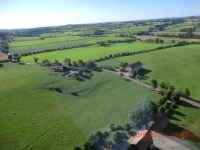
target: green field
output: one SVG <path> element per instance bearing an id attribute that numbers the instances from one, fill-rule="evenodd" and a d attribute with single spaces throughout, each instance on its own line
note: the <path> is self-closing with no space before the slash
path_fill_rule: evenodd
<path id="1" fill-rule="evenodd" d="M 161 44 L 157 44 L 141 42 L 136 41 L 138 42 L 128 43 L 114 44 L 114 45 L 107 47 L 96 45 L 88 47 L 80 48 L 76 48 L 68 50 L 66 50 L 51 52 L 44 53 L 32 55 L 24 57 L 22 57 L 22 60 L 26 62 L 34 62 L 33 57 L 37 57 L 39 58 L 39 62 L 42 62 L 43 59 L 48 58 L 48 60 L 52 61 L 52 62 L 56 59 L 63 63 L 63 62 L 65 58 L 69 58 L 74 61 L 76 61 L 79 59 L 86 61 L 93 59 L 99 59 L 100 57 L 104 57 L 109 55 L 123 52 L 127 52 L 127 51 L 131 52 L 143 50 L 146 50 L 154 48 L 161 46 Z M 162 44 L 162 46 L 165 45 L 167 44 Z"/>
<path id="2" fill-rule="evenodd" d="M 110 122 L 117 124 L 122 124 L 124 117 L 125 123 L 127 120 L 128 111 L 140 101 L 147 97 L 155 102 L 159 98 L 159 94 L 155 94 L 148 90 L 137 86 L 124 80 L 119 77 L 106 72 L 93 72 L 94 74 L 91 79 L 82 78 L 81 80 L 72 80 L 58 74 L 58 76 L 52 76 L 49 68 L 32 65 L 21 66 L 17 64 L 6 63 L 1 70 L 0 78 L 1 86 L 0 84 L 1 92 L 0 105 L 5 107 L 0 108 L 0 118 L 1 122 L 0 127 L 0 149 L 53 149 L 72 149 L 73 146 L 81 146 L 90 134 L 98 130 L 107 130 Z M 59 86 L 63 93 L 48 90 L 47 87 Z M 80 91 L 79 96 L 72 96 L 69 92 L 74 91 Z M 17 113 L 14 116 L 12 112 Z"/>
<path id="3" fill-rule="evenodd" d="M 144 78 L 143 82 L 147 82 L 150 83 L 150 79 L 155 78 L 158 82 L 167 81 L 176 87 L 177 89 L 182 88 L 188 88 L 191 92 L 191 97 L 200 101 L 200 88 L 198 83 L 196 82 L 200 80 L 200 73 L 199 69 L 200 61 L 199 56 L 200 58 L 200 45 L 190 45 L 188 46 L 180 47 L 161 50 L 160 51 L 156 51 L 144 54 L 138 54 L 138 55 L 122 57 L 105 61 L 99 62 L 98 65 L 108 65 L 115 66 L 119 65 L 120 62 L 125 61 L 129 63 L 129 64 L 133 63 L 137 61 L 141 61 L 143 63 L 143 67 L 151 71 L 147 75 L 146 73 L 146 78 Z"/>
<path id="4" fill-rule="evenodd" d="M 66 47 L 75 46 L 75 45 L 77 46 L 83 44 L 97 43 L 99 41 L 118 40 L 124 40 L 129 38 L 119 37 L 90 37 L 72 36 L 66 36 L 62 37 L 58 37 L 46 38 L 43 40 L 36 38 L 37 37 L 31 38 L 27 38 L 31 40 L 20 38 L 15 39 L 16 42 L 12 42 L 10 45 L 10 52 L 13 53 L 20 53 L 18 54 L 24 53 L 36 51 L 40 51 L 48 49 L 54 49 Z"/>

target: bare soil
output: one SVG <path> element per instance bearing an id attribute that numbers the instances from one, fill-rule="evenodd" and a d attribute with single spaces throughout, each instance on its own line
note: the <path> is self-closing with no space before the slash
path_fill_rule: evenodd
<path id="1" fill-rule="evenodd" d="M 8 55 L 0 51 L 0 60 L 4 60 L 8 58 Z"/>

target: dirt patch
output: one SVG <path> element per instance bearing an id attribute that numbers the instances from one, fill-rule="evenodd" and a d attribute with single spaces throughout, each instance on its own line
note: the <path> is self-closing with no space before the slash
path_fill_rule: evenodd
<path id="1" fill-rule="evenodd" d="M 152 39 L 161 38 L 163 37 L 155 36 L 149 36 L 146 35 L 142 36 L 135 36 L 135 37 L 140 39 L 143 40 Z"/>
<path id="2" fill-rule="evenodd" d="M 0 60 L 4 60 L 8 58 L 8 55 L 0 51 Z"/>

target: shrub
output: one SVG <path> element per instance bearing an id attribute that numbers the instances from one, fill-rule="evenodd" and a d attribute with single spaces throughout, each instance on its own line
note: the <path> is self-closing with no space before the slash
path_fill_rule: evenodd
<path id="1" fill-rule="evenodd" d="M 123 127 L 121 125 L 117 125 L 115 129 L 116 130 L 123 130 Z"/>
<path id="2" fill-rule="evenodd" d="M 109 132 L 105 131 L 103 133 L 103 138 L 107 138 L 109 136 Z"/>
<path id="3" fill-rule="evenodd" d="M 120 143 L 122 142 L 122 137 L 120 132 L 118 131 L 116 131 L 113 136 L 113 140 L 114 142 L 119 144 Z"/>
<path id="4" fill-rule="evenodd" d="M 73 148 L 73 150 L 83 150 L 81 148 L 76 146 L 76 147 Z"/>
<path id="5" fill-rule="evenodd" d="M 115 129 L 115 125 L 112 123 L 110 123 L 109 126 L 108 126 L 110 131 L 114 131 Z"/>

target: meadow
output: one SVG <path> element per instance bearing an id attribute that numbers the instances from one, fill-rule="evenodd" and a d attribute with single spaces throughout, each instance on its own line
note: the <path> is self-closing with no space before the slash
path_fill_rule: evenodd
<path id="1" fill-rule="evenodd" d="M 10 52 L 13 53 L 20 53 L 18 54 L 24 53 L 36 51 L 41 51 L 43 50 L 55 48 L 55 49 L 60 48 L 67 47 L 84 44 L 96 43 L 99 41 L 118 40 L 123 40 L 128 39 L 130 38 L 118 37 L 91 37 L 73 36 L 69 36 L 65 35 L 67 36 L 60 37 L 44 38 L 44 40 L 38 39 L 38 37 L 35 37 L 31 40 L 27 40 L 26 37 L 21 38 L 21 36 L 18 40 L 18 36 L 15 40 L 17 42 L 14 42 L 10 43 Z"/>
<path id="2" fill-rule="evenodd" d="M 43 62 L 41 61 L 47 58 L 49 58 L 47 59 L 53 62 L 56 59 L 63 63 L 63 62 L 65 58 L 69 58 L 74 61 L 76 61 L 79 59 L 81 59 L 85 61 L 91 60 L 98 59 L 101 57 L 104 57 L 109 55 L 123 52 L 127 52 L 127 51 L 131 52 L 143 50 L 146 50 L 158 47 L 162 45 L 162 46 L 167 44 L 160 44 L 148 43 L 137 41 L 136 42 L 130 43 L 120 43 L 114 44 L 110 46 L 102 46 L 96 45 L 88 47 L 79 48 L 75 48 L 67 50 L 56 51 L 52 52 L 42 53 L 28 56 L 22 57 L 22 60 L 26 62 L 34 62 L 33 57 L 35 57 L 39 58 L 39 61 L 37 62 Z"/>
<path id="3" fill-rule="evenodd" d="M 174 85 L 177 89 L 182 88 L 188 88 L 191 92 L 191 97 L 199 101 L 200 101 L 200 88 L 198 83 L 196 82 L 200 80 L 200 72 L 198 68 L 199 68 L 200 62 L 199 55 L 200 57 L 200 50 L 199 52 L 200 45 L 190 45 L 188 46 L 178 47 L 161 50 L 143 54 L 139 54 L 131 56 L 126 56 L 114 59 L 103 61 L 96 64 L 101 65 L 106 65 L 115 66 L 119 65 L 120 62 L 127 62 L 130 64 L 135 62 L 140 61 L 143 63 L 143 67 L 148 70 L 149 70 L 147 74 L 146 73 L 142 81 L 146 83 L 150 83 L 150 80 L 153 78 L 160 82 L 164 81 L 168 82 L 172 85 Z"/>
<path id="4" fill-rule="evenodd" d="M 93 72 L 94 74 L 91 79 L 86 78 L 82 78 L 78 80 L 72 80 L 66 77 L 62 77 L 58 72 L 58 76 L 53 76 L 48 67 L 42 67 L 38 65 L 22 65 L 7 63 L 1 69 L 0 80 L 1 84 L 0 87 L 1 91 L 0 104 L 2 106 L 0 110 L 0 118 L 1 122 L 0 127 L 0 149 L 39 149 L 71 149 L 75 146 L 81 146 L 85 142 L 89 135 L 98 130 L 106 131 L 110 122 L 122 125 L 124 117 L 124 122 L 127 122 L 128 111 L 140 101 L 146 98 L 156 101 L 159 97 L 159 95 L 130 83 L 119 77 L 107 72 Z M 51 91 L 46 88 L 51 87 L 59 87 L 62 92 Z M 79 96 L 73 96 L 69 93 L 72 91 L 79 91 Z"/>

